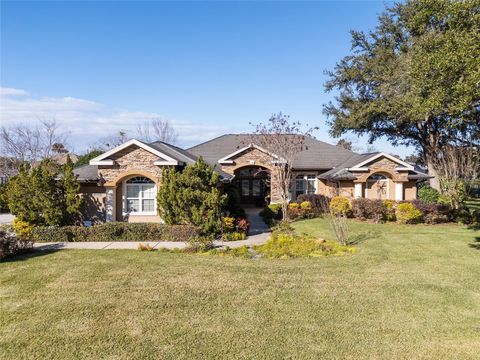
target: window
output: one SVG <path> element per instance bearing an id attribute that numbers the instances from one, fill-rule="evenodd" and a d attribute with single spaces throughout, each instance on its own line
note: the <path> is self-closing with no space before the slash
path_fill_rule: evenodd
<path id="1" fill-rule="evenodd" d="M 309 174 L 305 175 L 298 175 L 295 179 L 295 196 L 297 197 L 302 194 L 315 194 L 316 192 L 316 176 L 313 174 Z"/>
<path id="2" fill-rule="evenodd" d="M 145 177 L 135 177 L 130 179 L 126 183 L 126 210 L 128 213 L 139 214 L 155 214 L 156 188 L 153 181 Z"/>

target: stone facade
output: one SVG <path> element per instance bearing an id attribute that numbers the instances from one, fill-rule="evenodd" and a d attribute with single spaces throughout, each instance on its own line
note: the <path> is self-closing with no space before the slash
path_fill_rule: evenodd
<path id="1" fill-rule="evenodd" d="M 127 176 L 140 175 L 148 177 L 156 183 L 159 184 L 161 179 L 162 167 L 154 165 L 154 161 L 159 160 L 159 157 L 146 150 L 133 145 L 116 153 L 116 154 L 110 158 L 115 161 L 115 165 L 109 166 L 99 166 L 98 171 L 105 181 L 105 186 L 115 186 Z"/>
<path id="2" fill-rule="evenodd" d="M 154 162 L 160 159 L 158 156 L 138 146 L 133 145 L 118 152 L 110 157 L 116 163 L 111 166 L 103 165 L 98 167 L 99 175 L 105 180 L 105 205 L 106 221 L 147 222 L 155 221 L 158 222 L 162 221 L 158 215 L 124 215 L 124 196 L 122 183 L 132 177 L 139 176 L 144 176 L 150 179 L 156 184 L 157 188 L 160 185 L 162 173 L 162 167 L 155 165 Z"/>
<path id="3" fill-rule="evenodd" d="M 231 175 L 235 175 L 235 171 L 247 166 L 259 166 L 268 169 L 270 173 L 271 192 L 270 197 L 272 203 L 280 202 L 280 194 L 278 178 L 278 174 L 275 167 L 272 162 L 274 160 L 272 156 L 256 148 L 250 148 L 236 155 L 230 159 L 234 162 L 231 164 L 220 164 L 221 170 Z"/>

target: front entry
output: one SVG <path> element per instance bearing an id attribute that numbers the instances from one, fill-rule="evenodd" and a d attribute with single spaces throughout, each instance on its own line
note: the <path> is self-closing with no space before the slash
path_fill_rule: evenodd
<path id="1" fill-rule="evenodd" d="M 270 192 L 269 181 L 269 174 L 267 170 L 259 167 L 248 167 L 237 170 L 236 175 L 235 184 L 238 190 L 240 197 L 241 206 L 253 206 L 262 207 L 269 201 L 268 197 Z"/>

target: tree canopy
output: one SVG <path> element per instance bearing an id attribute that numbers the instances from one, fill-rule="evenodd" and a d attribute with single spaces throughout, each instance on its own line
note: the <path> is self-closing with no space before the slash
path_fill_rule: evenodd
<path id="1" fill-rule="evenodd" d="M 329 116 L 332 135 L 339 136 L 349 131 L 362 135 L 368 135 L 371 142 L 380 137 L 385 137 L 394 144 L 414 145 L 428 163 L 446 143 L 460 146 L 480 140 L 480 2 L 476 0 L 457 1 L 443 0 L 411 0 L 391 6 L 379 17 L 377 27 L 368 33 L 352 31 L 352 47 L 351 54 L 343 58 L 330 73 L 325 87 L 327 91 L 338 91 L 335 102 L 325 105 L 324 112 Z"/>

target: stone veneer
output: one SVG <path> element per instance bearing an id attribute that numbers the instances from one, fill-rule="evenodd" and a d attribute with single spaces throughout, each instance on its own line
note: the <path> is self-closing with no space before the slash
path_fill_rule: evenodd
<path id="1" fill-rule="evenodd" d="M 234 175 L 236 170 L 247 166 L 261 166 L 270 170 L 271 181 L 270 182 L 271 188 L 270 201 L 273 203 L 281 201 L 280 196 L 280 191 L 277 179 L 276 169 L 272 162 L 274 160 L 271 156 L 256 148 L 249 148 L 229 159 L 234 161 L 232 164 L 221 164 L 221 170 L 229 174 Z"/>
<path id="2" fill-rule="evenodd" d="M 134 145 L 120 151 L 110 158 L 115 161 L 115 165 L 111 166 L 99 166 L 98 169 L 99 173 L 103 178 L 106 181 L 105 186 L 115 186 L 127 176 L 132 175 L 140 175 L 149 177 L 152 180 L 158 185 L 161 179 L 162 169 L 160 166 L 154 165 L 154 161 L 159 160 L 159 157 L 145 150 Z"/>

